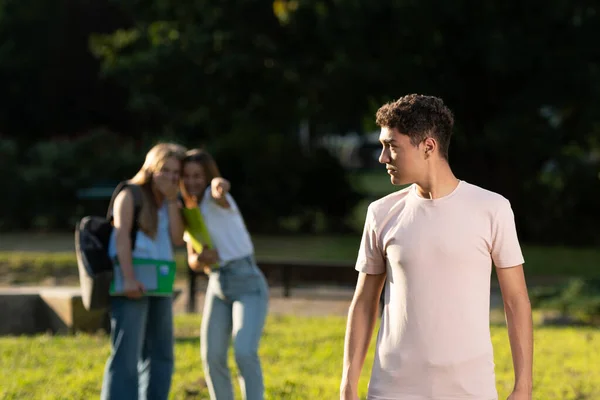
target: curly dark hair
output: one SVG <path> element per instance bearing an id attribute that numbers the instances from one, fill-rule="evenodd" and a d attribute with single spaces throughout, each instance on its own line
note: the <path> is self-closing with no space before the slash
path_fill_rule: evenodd
<path id="1" fill-rule="evenodd" d="M 401 133 L 409 136 L 412 144 L 416 146 L 430 135 L 438 141 L 440 155 L 448 161 L 448 151 L 454 123 L 453 113 L 444 103 L 442 99 L 432 96 L 413 94 L 409 94 L 394 101 L 386 104 L 379 108 L 376 114 L 376 122 L 378 126 L 392 129 L 396 129 Z"/>

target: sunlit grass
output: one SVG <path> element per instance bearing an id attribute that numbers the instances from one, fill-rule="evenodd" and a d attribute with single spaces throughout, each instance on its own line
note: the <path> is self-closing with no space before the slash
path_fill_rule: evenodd
<path id="1" fill-rule="evenodd" d="M 74 337 L 55 337 L 43 335 L 31 337 L 0 337 L 0 399 L 83 399 L 98 398 L 105 360 L 109 353 L 108 338 L 104 336 L 79 335 Z M 280 317 L 270 316 L 268 320 L 260 352 L 263 361 L 266 389 L 266 399 L 281 400 L 298 399 L 337 399 L 341 368 L 345 322 L 344 317 Z M 535 331 L 535 356 L 534 399 L 555 400 L 590 400 L 600 398 L 600 370 L 597 366 L 600 349 L 600 330 L 584 328 L 540 328 Z M 176 317 L 176 369 L 173 380 L 171 399 L 208 399 L 206 389 L 202 384 L 203 371 L 201 367 L 198 340 L 200 316 L 181 315 Z M 498 387 L 500 399 L 506 399 L 513 384 L 512 364 L 506 329 L 495 325 L 492 329 Z M 360 385 L 361 398 L 365 398 L 370 367 L 373 359 L 373 340 Z"/>

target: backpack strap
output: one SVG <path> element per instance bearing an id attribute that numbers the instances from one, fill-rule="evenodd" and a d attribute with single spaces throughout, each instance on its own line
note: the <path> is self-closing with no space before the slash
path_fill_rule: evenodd
<path id="1" fill-rule="evenodd" d="M 121 181 L 117 186 L 114 191 L 111 199 L 109 205 L 106 219 L 112 223 L 114 218 L 113 213 L 114 202 L 118 194 L 125 188 L 129 187 L 133 195 L 134 201 L 134 214 L 132 223 L 131 238 L 132 249 L 134 249 L 139 228 L 139 223 L 138 221 L 142 206 L 143 202 L 143 195 L 141 187 L 135 184 L 130 183 L 126 181 Z"/>
<path id="2" fill-rule="evenodd" d="M 142 207 L 143 199 L 143 195 L 141 187 L 137 185 L 133 184 L 128 185 L 131 190 L 133 194 L 134 200 L 134 217 L 133 219 L 131 235 L 132 249 L 134 249 L 139 228 L 139 217 Z"/>

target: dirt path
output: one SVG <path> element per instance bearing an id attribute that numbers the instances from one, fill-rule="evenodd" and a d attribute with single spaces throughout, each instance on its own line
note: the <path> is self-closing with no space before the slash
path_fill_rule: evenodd
<path id="1" fill-rule="evenodd" d="M 292 289 L 291 296 L 287 298 L 283 296 L 283 288 L 279 286 L 271 286 L 270 291 L 269 313 L 276 315 L 321 316 L 347 316 L 348 309 L 353 295 L 353 288 L 342 288 L 327 286 L 317 286 Z M 179 285 L 177 286 L 184 291 L 175 302 L 174 309 L 176 313 L 182 313 L 186 311 L 187 298 L 187 294 L 184 286 Z M 502 308 L 502 301 L 500 293 L 496 290 L 492 290 L 490 302 L 491 308 L 497 310 Z M 205 286 L 201 284 L 198 290 L 196 298 L 197 310 L 201 313 L 204 303 Z"/>
<path id="2" fill-rule="evenodd" d="M 300 288 L 292 290 L 292 296 L 287 298 L 283 296 L 283 289 L 280 287 L 270 287 L 269 313 L 273 315 L 319 316 L 346 316 L 353 292 L 352 289 L 342 289 L 330 287 L 317 287 L 306 289 Z M 175 302 L 174 309 L 175 313 L 182 313 L 186 311 L 187 297 L 185 289 Z M 204 296 L 205 288 L 200 286 L 196 298 L 197 310 L 201 313 L 204 303 Z"/>

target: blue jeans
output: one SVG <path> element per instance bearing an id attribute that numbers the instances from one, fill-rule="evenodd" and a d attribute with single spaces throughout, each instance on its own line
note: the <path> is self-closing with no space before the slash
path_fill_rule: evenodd
<path id="1" fill-rule="evenodd" d="M 111 354 L 106 364 L 101 396 L 101 400 L 148 400 L 152 399 L 161 400 L 168 399 L 174 365 L 174 347 L 172 297 L 147 296 L 137 300 L 129 299 L 125 297 L 112 297 L 110 306 L 111 318 Z"/>
<path id="2" fill-rule="evenodd" d="M 211 399 L 216 400 L 234 400 L 230 373 L 227 363 L 228 348 L 232 337 L 236 363 L 240 373 L 240 384 L 243 400 L 262 400 L 264 396 L 264 385 L 261 364 L 258 355 L 258 348 L 268 310 L 269 293 L 266 279 L 251 256 L 230 263 L 211 272 L 206 294 L 201 329 L 201 353 L 207 384 Z"/>

